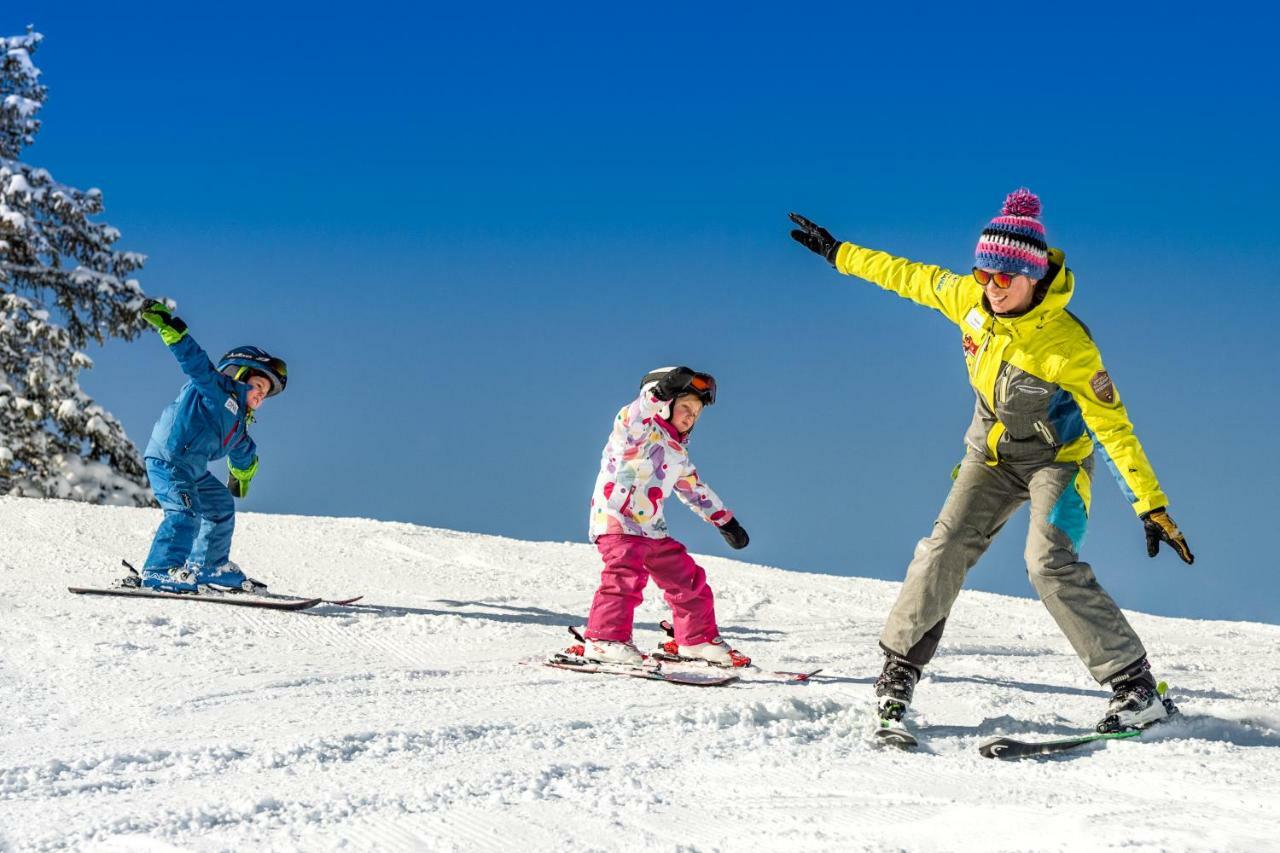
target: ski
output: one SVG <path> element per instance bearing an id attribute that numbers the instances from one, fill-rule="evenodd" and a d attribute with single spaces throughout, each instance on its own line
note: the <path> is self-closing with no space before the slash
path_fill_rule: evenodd
<path id="1" fill-rule="evenodd" d="M 684 657 L 678 654 L 678 646 L 674 641 L 674 627 L 669 621 L 663 620 L 659 624 L 672 640 L 661 644 L 650 656 L 655 659 L 673 663 L 701 665 L 724 669 L 729 667 L 721 667 L 703 659 Z M 808 672 L 766 670 L 753 663 L 734 668 L 779 678 L 788 683 L 806 683 L 814 676 L 822 672 L 821 668 Z"/>
<path id="2" fill-rule="evenodd" d="M 988 739 L 979 745 L 979 753 L 986 758 L 1016 759 L 1061 753 L 1094 743 L 1111 740 L 1134 738 L 1142 734 L 1142 729 L 1130 729 L 1113 732 L 1084 734 L 1077 736 L 1047 740 L 1025 741 L 1007 737 L 999 737 Z"/>
<path id="3" fill-rule="evenodd" d="M 320 598 L 285 600 L 255 597 L 246 593 L 239 595 L 224 595 L 216 593 L 178 593 L 149 589 L 116 587 L 112 588 L 100 588 L 68 587 L 69 592 L 80 595 L 93 595 L 165 599 L 200 602 L 286 611 L 304 610 L 323 603 Z"/>
<path id="4" fill-rule="evenodd" d="M 623 675 L 651 680 L 659 680 L 691 686 L 723 686 L 740 680 L 738 675 L 727 675 L 723 676 L 695 673 L 665 671 L 660 663 L 647 656 L 642 656 L 642 663 L 636 665 L 601 663 L 584 658 L 586 639 L 573 625 L 566 629 L 577 642 L 562 653 L 557 653 L 544 662 L 545 666 L 586 673 Z"/>
<path id="5" fill-rule="evenodd" d="M 291 601 L 310 600 L 303 596 L 262 592 L 252 593 L 236 589 L 215 587 L 220 594 L 243 595 L 281 601 Z M 332 599 L 322 598 L 318 600 L 323 604 L 338 606 L 350 606 L 363 599 L 363 595 L 342 599 Z"/>
<path id="6" fill-rule="evenodd" d="M 715 669 L 754 673 L 766 676 L 773 676 L 785 683 L 804 684 L 810 679 L 824 670 L 819 669 L 808 672 L 782 671 L 765 670 L 754 664 L 750 664 L 740 667 L 723 667 L 699 658 L 690 658 L 671 653 L 661 646 L 657 651 L 653 652 L 650 657 L 656 660 L 683 665 L 693 665 Z M 765 679 L 750 679 L 756 681 Z"/>
<path id="7" fill-rule="evenodd" d="M 661 669 L 661 665 L 651 666 L 628 666 L 616 664 L 601 664 L 566 654 L 555 654 L 543 664 L 549 667 L 584 673 L 620 675 L 649 680 L 663 681 L 674 684 L 703 687 L 723 686 L 734 683 L 740 680 L 738 675 L 720 675 L 708 673 L 671 672 Z"/>
<path id="8" fill-rule="evenodd" d="M 217 594 L 241 595 L 283 601 L 302 601 L 311 600 L 311 597 L 274 593 L 265 590 L 265 586 L 261 591 L 251 592 L 237 588 L 212 585 L 207 588 Z M 120 582 L 125 589 L 141 589 L 141 576 L 137 569 L 126 560 L 121 559 L 121 564 L 130 574 Z M 363 599 L 363 595 L 340 599 L 319 599 L 321 603 L 339 606 L 349 606 Z"/>
<path id="9" fill-rule="evenodd" d="M 905 729 L 901 724 L 887 719 L 880 719 L 878 723 L 878 727 L 873 734 L 874 741 L 879 744 L 892 746 L 903 749 L 912 749 L 919 745 L 916 737 Z"/>
<path id="10" fill-rule="evenodd" d="M 1024 741 L 1008 737 L 999 737 L 988 739 L 979 745 L 979 754 L 989 758 L 1016 759 L 1061 753 L 1094 743 L 1138 737 L 1148 728 L 1168 720 L 1178 715 L 1178 709 L 1167 695 L 1168 687 L 1166 682 L 1161 681 L 1156 686 L 1157 700 L 1164 704 L 1166 715 L 1140 726 L 1122 726 L 1115 715 L 1107 716 L 1098 726 L 1097 730 L 1063 738 Z"/>

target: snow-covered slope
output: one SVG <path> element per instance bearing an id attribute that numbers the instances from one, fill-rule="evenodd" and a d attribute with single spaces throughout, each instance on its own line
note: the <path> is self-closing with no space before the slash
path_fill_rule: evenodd
<path id="1" fill-rule="evenodd" d="M 1090 726 L 1106 701 L 1037 602 L 976 593 L 962 595 L 938 659 L 916 695 L 923 748 L 914 754 L 877 750 L 866 742 L 879 628 L 897 587 L 883 582 L 795 573 L 707 557 L 724 633 L 759 662 L 785 669 L 826 667 L 826 676 L 806 685 L 754 684 L 708 689 L 558 671 L 534 663 L 566 643 L 565 625 L 581 624 L 598 576 L 597 555 L 588 545 L 535 543 L 365 520 L 242 515 L 234 555 L 278 590 L 330 596 L 364 593 L 369 606 L 277 613 L 190 603 L 78 597 L 65 586 L 110 581 L 119 557 L 142 559 L 159 512 L 0 497 L 0 849 L 615 850 L 1275 849 L 1280 780 L 1280 626 L 1131 616 L 1186 715 L 1142 738 L 1051 760 L 1000 763 L 977 755 L 978 740 L 996 733 L 1062 733 Z M 637 619 L 640 644 L 656 643 L 664 607 L 652 590 Z"/>

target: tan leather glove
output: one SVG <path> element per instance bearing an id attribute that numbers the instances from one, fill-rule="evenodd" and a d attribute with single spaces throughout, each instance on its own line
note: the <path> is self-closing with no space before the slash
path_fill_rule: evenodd
<path id="1" fill-rule="evenodd" d="M 1194 564 L 1194 556 L 1190 550 L 1185 538 L 1164 507 L 1159 507 L 1141 515 L 1144 526 L 1149 557 L 1156 557 L 1162 541 L 1172 547 L 1186 564 Z"/>

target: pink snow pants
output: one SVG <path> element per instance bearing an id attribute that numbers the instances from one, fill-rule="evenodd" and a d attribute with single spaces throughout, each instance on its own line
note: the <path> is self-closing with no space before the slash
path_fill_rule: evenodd
<path id="1" fill-rule="evenodd" d="M 710 641 L 719 635 L 714 612 L 713 594 L 707 583 L 705 571 L 691 558 L 682 543 L 670 538 L 656 539 L 624 534 L 607 534 L 598 537 L 596 543 L 605 563 L 600 586 L 594 596 L 585 636 L 593 639 L 632 642 L 634 609 L 643 601 L 643 591 L 650 576 L 663 591 L 665 599 L 672 610 L 676 642 L 688 646 Z"/>

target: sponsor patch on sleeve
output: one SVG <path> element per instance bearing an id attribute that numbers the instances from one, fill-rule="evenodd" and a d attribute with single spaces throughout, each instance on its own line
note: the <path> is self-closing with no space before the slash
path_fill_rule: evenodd
<path id="1" fill-rule="evenodd" d="M 235 396 L 230 396 L 225 403 L 225 408 L 234 415 L 238 415 L 238 404 Z"/>
<path id="2" fill-rule="evenodd" d="M 935 285 L 935 292 L 941 292 L 946 288 L 953 286 L 960 281 L 960 276 L 950 272 L 946 272 L 940 275 Z"/>
<path id="3" fill-rule="evenodd" d="M 1115 389 L 1107 370 L 1103 369 L 1095 373 L 1090 382 L 1092 388 L 1099 399 L 1106 403 L 1113 403 L 1115 400 Z"/>

